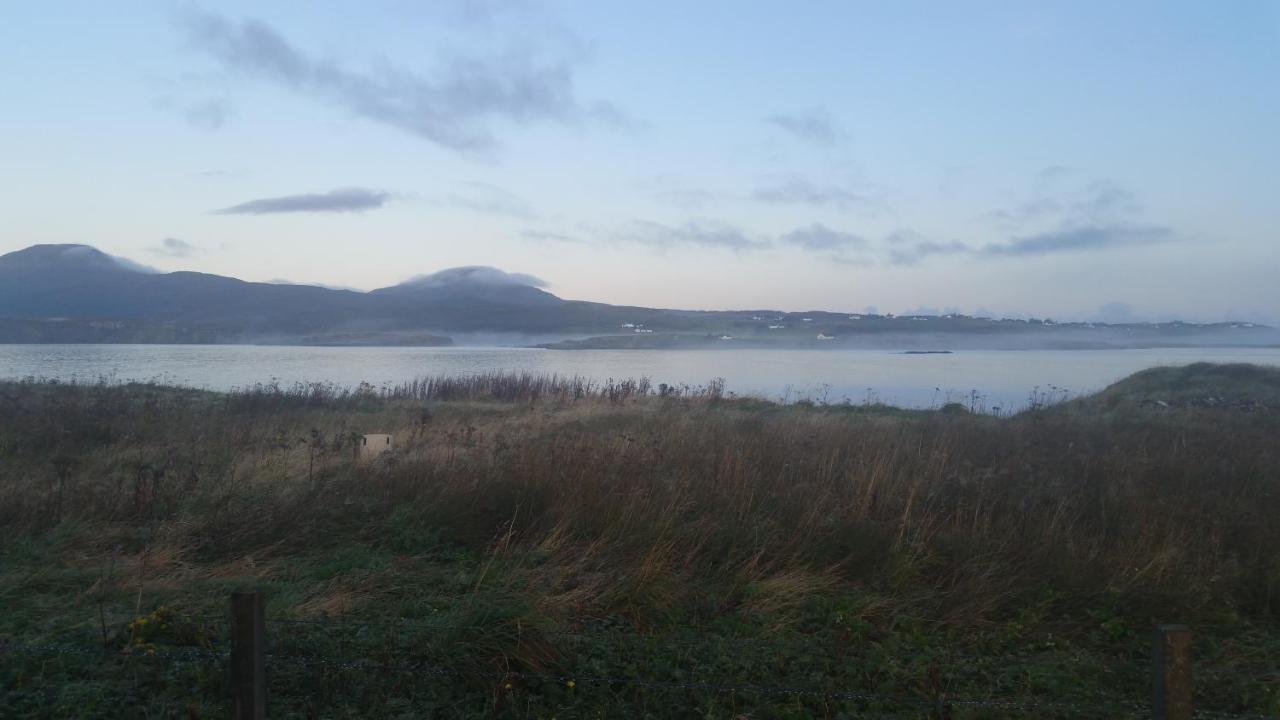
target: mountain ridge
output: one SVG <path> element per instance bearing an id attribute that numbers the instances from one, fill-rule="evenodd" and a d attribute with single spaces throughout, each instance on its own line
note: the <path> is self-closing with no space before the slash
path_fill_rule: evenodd
<path id="1" fill-rule="evenodd" d="M 759 310 L 698 311 L 621 306 L 561 298 L 545 290 L 538 277 L 481 266 L 450 268 L 366 292 L 313 285 L 255 282 L 195 271 L 161 272 L 82 244 L 36 245 L 0 256 L 0 342 L 135 342 L 329 344 L 444 344 L 452 337 L 503 339 L 500 344 L 528 344 L 564 348 L 809 347 L 974 347 L 1005 348 L 1060 347 L 1140 347 L 1203 344 L 1254 346 L 1280 344 L 1280 333 L 1252 323 L 1063 323 L 975 318 L 961 315 L 896 317 L 889 315 Z"/>

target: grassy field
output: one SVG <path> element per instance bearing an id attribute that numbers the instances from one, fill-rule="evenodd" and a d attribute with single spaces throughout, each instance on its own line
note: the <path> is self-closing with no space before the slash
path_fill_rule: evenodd
<path id="1" fill-rule="evenodd" d="M 0 384 L 0 717 L 223 717 L 226 713 L 226 614 L 230 591 L 254 586 L 267 592 L 272 717 L 1141 718 L 1148 700 L 1150 630 L 1156 623 L 1186 623 L 1196 631 L 1196 701 L 1202 710 L 1249 716 L 1280 714 L 1280 371 L 1256 367 L 1200 365 L 1145 371 L 1093 397 L 1004 417 L 851 405 L 786 405 L 724 396 L 718 384 L 692 389 L 508 375 L 428 380 L 395 389 L 273 388 L 222 395 L 153 385 Z M 395 434 L 395 450 L 369 463 L 355 460 L 355 438 L 376 431 Z"/>

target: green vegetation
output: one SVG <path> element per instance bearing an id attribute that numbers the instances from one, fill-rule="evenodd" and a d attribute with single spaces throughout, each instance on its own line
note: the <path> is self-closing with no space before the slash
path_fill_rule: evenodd
<path id="1" fill-rule="evenodd" d="M 1140 714 L 1148 698 L 1150 627 L 1178 621 L 1196 630 L 1198 707 L 1225 713 L 1280 713 L 1280 409 L 1274 401 L 1280 370 L 1201 365 L 1146 371 L 1093 397 L 1001 418 L 968 412 L 926 412 L 843 405 L 783 405 L 724 396 L 721 384 L 690 388 L 510 375 L 431 379 L 396 388 L 268 387 L 228 395 L 149 385 L 0 384 L 0 644 L 0 717 L 226 716 L 226 597 L 236 587 L 261 586 L 267 594 L 273 717 L 782 717 L 1114 718 Z M 394 451 L 366 463 L 354 459 L 358 435 L 392 432 Z"/>
<path id="2" fill-rule="evenodd" d="M 1130 412 L 1141 408 L 1186 410 L 1195 408 L 1252 411 L 1274 410 L 1280 407 L 1280 372 L 1246 364 L 1222 364 L 1196 363 L 1187 366 L 1155 368 L 1140 372 L 1094 396 L 1081 399 L 1072 404 L 1087 411 Z"/>

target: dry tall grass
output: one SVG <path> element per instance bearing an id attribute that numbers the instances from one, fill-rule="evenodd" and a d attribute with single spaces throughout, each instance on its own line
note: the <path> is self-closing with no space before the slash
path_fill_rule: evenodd
<path id="1" fill-rule="evenodd" d="M 640 624 L 744 610 L 781 624 L 809 596 L 858 591 L 866 612 L 908 612 L 957 623 L 977 623 L 1033 608 L 1109 598 L 1138 613 L 1160 618 L 1232 613 L 1265 618 L 1280 614 L 1280 453 L 1274 414 L 1209 411 L 1100 413 L 1070 406 L 1003 419 L 980 416 L 793 407 L 724 398 L 718 388 L 655 395 L 647 385 L 497 375 L 463 380 L 431 380 L 392 391 L 264 388 L 224 395 L 149 386 L 0 384 L 0 529 L 7 543 L 64 529 L 66 553 L 95 568 L 110 560 L 155 582 L 180 583 L 194 574 L 281 572 L 292 555 L 330 551 L 352 542 L 387 545 L 409 555 L 435 540 L 484 550 L 519 572 L 519 589 L 544 614 L 559 617 L 621 612 Z M 298 613 L 334 612 L 366 602 L 395 585 L 392 572 L 312 599 Z M 353 460 L 353 438 L 363 432 L 394 432 L 396 451 L 372 465 Z"/>

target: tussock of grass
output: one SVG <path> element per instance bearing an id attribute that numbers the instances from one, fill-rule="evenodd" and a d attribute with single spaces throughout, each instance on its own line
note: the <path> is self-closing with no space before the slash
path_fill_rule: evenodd
<path id="1" fill-rule="evenodd" d="M 879 412 L 777 405 L 725 397 L 720 387 L 656 391 L 646 384 L 502 375 L 430 380 L 397 388 L 262 387 L 226 395 L 142 385 L 0 384 L 0 600 L 10 609 L 0 633 L 26 638 L 107 636 L 113 648 L 130 643 L 123 622 L 162 604 L 194 618 L 224 613 L 225 592 L 244 583 L 267 587 L 273 617 L 388 621 L 392 618 L 474 628 L 427 635 L 373 633 L 335 643 L 332 635 L 290 635 L 292 644 L 322 653 L 383 652 L 491 671 L 614 672 L 679 677 L 686 666 L 759 683 L 825 678 L 897 695 L 1002 693 L 1024 698 L 1137 692 L 1147 672 L 1139 660 L 1110 682 L 1078 667 L 1036 679 L 975 665 L 949 679 L 935 675 L 955 645 L 992 656 L 1048 634 L 1051 652 L 1108 655 L 1143 646 L 1152 620 L 1270 628 L 1280 614 L 1280 415 L 1266 406 L 1180 409 L 1127 400 L 1190 382 L 1270 387 L 1272 370 L 1193 368 L 1143 373 L 1089 401 L 1003 419 L 965 413 Z M 477 680 L 429 695 L 429 702 L 521 717 L 568 708 L 630 713 L 648 700 L 611 686 L 588 701 L 542 687 L 502 693 Z M 1226 710 L 1267 708 L 1256 654 L 1276 649 L 1275 636 L 1241 640 L 1242 656 L 1220 658 L 1224 680 L 1208 689 Z M 389 714 L 409 690 L 348 678 L 323 687 L 329 709 L 350 701 L 356 686 Z M 696 657 L 677 648 L 726 631 L 778 643 L 762 654 L 713 648 Z M 372 464 L 354 461 L 354 438 L 366 432 L 393 432 L 397 449 Z M 576 645 L 559 633 L 602 628 L 631 639 Z M 807 661 L 785 639 L 848 645 Z M 730 711 L 714 693 L 685 698 L 714 717 Z M 917 640 L 934 670 L 896 655 Z M 840 707 L 800 703 L 793 715 L 836 714 Z M 218 708 L 220 685 L 209 676 L 202 707 Z M 286 686 L 275 690 L 279 702 L 313 703 Z M 672 646 L 645 646 L 651 637 L 679 638 Z"/>

